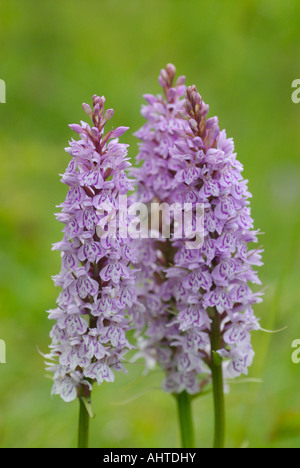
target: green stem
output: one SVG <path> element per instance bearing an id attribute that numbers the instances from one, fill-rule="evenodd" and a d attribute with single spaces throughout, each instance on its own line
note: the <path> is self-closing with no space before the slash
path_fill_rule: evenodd
<path id="1" fill-rule="evenodd" d="M 78 436 L 78 448 L 88 448 L 89 432 L 89 420 L 90 416 L 88 412 L 85 404 L 84 399 L 90 398 L 90 392 L 85 386 L 80 392 L 78 396 L 79 402 L 79 413 Z M 88 395 L 87 393 L 88 390 Z"/>
<path id="2" fill-rule="evenodd" d="M 225 444 L 225 414 L 224 391 L 224 387 L 222 367 L 222 359 L 215 352 L 221 349 L 221 335 L 220 330 L 221 318 L 219 313 L 215 310 L 211 327 L 211 364 L 213 388 L 214 408 L 215 420 L 214 443 L 214 448 L 224 448 Z"/>
<path id="3" fill-rule="evenodd" d="M 194 431 L 192 413 L 191 402 L 191 398 L 189 394 L 185 391 L 180 394 L 176 395 L 178 411 L 179 421 L 181 434 L 182 448 L 195 448 L 194 435 Z"/>

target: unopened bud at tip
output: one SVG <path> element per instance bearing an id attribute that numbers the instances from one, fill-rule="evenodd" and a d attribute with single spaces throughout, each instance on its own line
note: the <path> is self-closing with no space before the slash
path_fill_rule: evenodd
<path id="1" fill-rule="evenodd" d="M 85 113 L 90 116 L 92 115 L 92 110 L 89 104 L 83 103 L 82 106 Z"/>
<path id="2" fill-rule="evenodd" d="M 104 119 L 107 120 L 111 119 L 112 118 L 114 114 L 114 110 L 112 109 L 107 109 L 104 115 Z"/>
<path id="3" fill-rule="evenodd" d="M 189 125 L 191 129 L 193 132 L 197 132 L 198 130 L 198 125 L 196 121 L 197 120 L 191 119 L 189 121 Z"/>
<path id="4" fill-rule="evenodd" d="M 169 76 L 174 77 L 176 73 L 176 68 L 173 64 L 169 63 L 166 67 L 166 70 Z"/>
<path id="5" fill-rule="evenodd" d="M 83 129 L 80 125 L 76 124 L 70 124 L 69 127 L 74 131 L 79 134 L 82 133 Z"/>

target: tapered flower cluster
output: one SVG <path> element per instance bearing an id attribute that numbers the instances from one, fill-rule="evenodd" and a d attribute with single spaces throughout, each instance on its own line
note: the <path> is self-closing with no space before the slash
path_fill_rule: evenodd
<path id="1" fill-rule="evenodd" d="M 127 156 L 127 145 L 119 143 L 118 139 L 128 128 L 121 127 L 104 134 L 104 126 L 113 115 L 113 110 L 109 109 L 104 113 L 104 97 L 93 96 L 93 109 L 87 104 L 83 105 L 85 112 L 93 121 L 92 127 L 83 122 L 69 126 L 81 137 L 78 141 L 73 139 L 66 150 L 72 157 L 61 181 L 70 187 L 57 219 L 65 225 L 63 241 L 54 244 L 53 249 L 61 252 L 62 264 L 61 272 L 53 278 L 55 285 L 62 288 L 57 301 L 57 309 L 49 311 L 49 318 L 56 321 L 50 334 L 52 341 L 47 359 L 47 369 L 54 374 L 53 394 L 58 394 L 66 401 L 74 400 L 83 387 L 90 389 L 93 383 L 112 382 L 114 378 L 114 370 L 124 370 L 122 362 L 125 352 L 131 347 L 126 337 L 126 333 L 130 327 L 128 311 L 136 299 L 134 284 L 134 272 L 130 267 L 132 259 L 132 252 L 129 238 L 121 238 L 117 223 L 115 235 L 107 232 L 107 219 L 118 218 L 119 211 L 118 196 L 126 194 L 132 186 L 124 170 L 130 166 Z"/>
<path id="2" fill-rule="evenodd" d="M 219 314 L 221 325 L 221 346 L 218 352 L 224 360 L 225 377 L 231 378 L 246 374 L 254 355 L 251 344 L 250 331 L 260 327 L 253 313 L 252 305 L 260 300 L 260 294 L 251 292 L 249 283 L 261 284 L 253 267 L 261 265 L 261 249 L 249 250 L 248 243 L 257 242 L 258 231 L 253 231 L 253 221 L 250 214 L 249 199 L 251 195 L 241 174 L 243 170 L 241 163 L 237 160 L 232 139 L 228 139 L 224 130 L 220 131 L 217 117 L 207 118 L 209 107 L 204 103 L 195 86 L 187 87 L 185 100 L 181 99 L 185 92 L 183 77 L 174 85 L 175 68 L 170 64 L 161 73 L 159 80 L 166 97 L 145 95 L 148 105 L 141 110 L 147 122 L 135 135 L 141 140 L 138 160 L 144 160 L 143 166 L 133 171 L 138 183 L 137 200 L 144 202 L 189 203 L 193 206 L 192 225 L 195 226 L 196 204 L 202 204 L 204 215 L 204 232 L 202 241 L 196 249 L 188 249 L 184 232 L 182 239 L 151 239 L 139 244 L 138 251 L 143 279 L 140 283 L 140 299 L 146 309 L 146 313 L 136 314 L 137 327 L 145 334 L 140 340 L 140 354 L 158 362 L 167 374 L 163 389 L 169 392 L 179 393 L 185 390 L 191 394 L 197 394 L 210 379 L 211 355 L 211 326 L 214 315 Z"/>

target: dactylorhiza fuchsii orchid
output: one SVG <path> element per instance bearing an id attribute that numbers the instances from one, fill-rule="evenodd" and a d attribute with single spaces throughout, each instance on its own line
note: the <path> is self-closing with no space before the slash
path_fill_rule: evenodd
<path id="1" fill-rule="evenodd" d="M 122 361 L 126 352 L 132 347 L 127 340 L 126 334 L 130 327 L 130 310 L 132 305 L 137 303 L 135 284 L 135 272 L 131 267 L 133 256 L 130 237 L 120 237 L 118 226 L 114 237 L 105 231 L 106 221 L 109 216 L 117 218 L 119 213 L 119 195 L 126 196 L 128 191 L 134 189 L 125 171 L 130 165 L 127 155 L 127 145 L 119 142 L 119 138 L 128 128 L 120 127 L 105 134 L 104 129 L 107 122 L 113 115 L 113 110 L 109 109 L 104 113 L 104 97 L 93 96 L 93 109 L 87 104 L 83 105 L 85 112 L 92 120 L 92 127 L 83 122 L 69 126 L 79 135 L 79 140 L 72 139 L 66 151 L 72 158 L 61 180 L 69 187 L 65 201 L 60 205 L 61 211 L 56 217 L 64 225 L 62 241 L 54 244 L 53 249 L 61 252 L 61 272 L 53 278 L 56 286 L 62 288 L 57 300 L 57 307 L 49 312 L 49 319 L 56 320 L 50 334 L 52 341 L 47 359 L 47 370 L 53 374 L 54 383 L 51 394 L 58 394 L 67 402 L 74 400 L 77 396 L 88 399 L 93 383 L 114 382 L 114 371 L 125 370 Z"/>
<path id="2" fill-rule="evenodd" d="M 193 398 L 205 393 L 212 383 L 215 411 L 215 447 L 224 447 L 224 382 L 247 373 L 254 356 L 251 341 L 251 331 L 261 329 L 252 306 L 261 300 L 261 292 L 254 292 L 250 284 L 261 284 L 255 268 L 261 265 L 262 248 L 253 248 L 261 232 L 254 230 L 249 201 L 251 195 L 242 174 L 243 166 L 237 159 L 232 138 L 227 138 L 225 130 L 220 131 L 217 117 L 208 118 L 209 107 L 203 101 L 195 86 L 185 87 L 185 77 L 181 76 L 175 81 L 176 68 L 170 64 L 160 73 L 159 82 L 163 90 L 162 96 L 144 95 L 147 103 L 141 110 L 146 122 L 136 134 L 140 141 L 136 168 L 132 168 L 127 155 L 127 145 L 119 142 L 119 138 L 128 128 L 123 126 L 104 134 L 105 124 L 113 117 L 113 109 L 104 110 L 105 97 L 93 96 L 93 107 L 83 103 L 84 112 L 93 120 L 91 126 L 84 122 L 70 126 L 79 136 L 79 140 L 72 139 L 66 150 L 72 158 L 61 180 L 69 189 L 57 218 L 64 225 L 62 241 L 54 244 L 53 249 L 60 251 L 62 263 L 61 272 L 53 278 L 55 285 L 61 288 L 55 309 L 49 311 L 49 318 L 56 321 L 50 333 L 52 341 L 46 360 L 54 381 L 52 391 L 68 402 L 80 397 L 79 446 L 86 447 L 88 442 L 87 414 L 91 416 L 90 395 L 94 383 L 114 382 L 114 371 L 126 370 L 122 362 L 127 351 L 134 347 L 127 340 L 127 332 L 135 327 L 139 351 L 136 356 L 145 358 L 147 368 L 158 364 L 164 372 L 163 389 L 177 398 L 183 447 L 194 447 L 191 402 Z M 160 211 L 169 206 L 169 237 L 164 237 L 164 220 L 153 224 L 152 213 L 149 230 L 149 212 L 143 235 L 122 235 L 124 226 L 129 228 L 130 220 L 119 200 L 124 197 L 127 210 L 132 203 Z M 178 205 L 189 214 L 190 224 L 178 235 L 178 220 L 171 209 Z M 198 206 L 202 209 L 201 234 L 198 225 Z M 134 180 L 127 178 L 128 168 Z M 135 195 L 127 197 L 135 187 Z"/>
<path id="3" fill-rule="evenodd" d="M 138 356 L 143 356 L 151 366 L 156 361 L 165 372 L 163 387 L 165 391 L 185 398 L 201 394 L 210 382 L 214 381 L 216 400 L 223 391 L 223 379 L 231 379 L 248 373 L 254 354 L 251 344 L 251 330 L 258 330 L 260 326 L 253 312 L 253 305 L 261 300 L 261 293 L 252 292 L 248 283 L 261 284 L 254 268 L 261 265 L 261 249 L 248 248 L 252 243 L 256 243 L 259 232 L 254 230 L 249 206 L 250 192 L 242 175 L 243 167 L 236 157 L 233 140 L 227 137 L 225 130 L 220 131 L 217 117 L 208 118 L 209 106 L 205 104 L 195 86 L 185 87 L 185 77 L 179 77 L 175 83 L 175 67 L 170 64 L 160 73 L 159 82 L 163 90 L 163 95 L 144 95 L 147 104 L 142 107 L 142 115 L 147 121 L 135 135 L 140 140 L 137 161 L 141 166 L 130 171 L 137 181 L 136 201 L 149 204 L 156 202 L 161 204 L 188 203 L 194 207 L 194 225 L 196 204 L 202 204 L 204 213 L 204 225 L 203 242 L 197 249 L 188 249 L 185 238 L 149 239 L 136 243 L 136 249 L 139 260 L 139 300 L 145 307 L 135 317 L 136 328 L 140 331 L 138 341 L 140 348 Z"/>

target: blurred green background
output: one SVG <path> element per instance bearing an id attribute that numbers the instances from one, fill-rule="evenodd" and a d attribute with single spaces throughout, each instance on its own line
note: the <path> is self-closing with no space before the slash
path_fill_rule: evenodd
<path id="1" fill-rule="evenodd" d="M 300 76 L 300 2 L 296 0 L 203 1 L 155 0 L 149 2 L 133 0 L 74 1 L 2 0 L 0 7 L 0 29 L 1 51 L 0 76 L 7 84 L 7 104 L 0 104 L 0 188 L 1 194 L 0 257 L 0 336 L 7 344 L 7 364 L 0 364 L 0 447 L 76 447 L 77 401 L 67 405 L 58 397 L 50 397 L 51 381 L 45 378 L 43 359 L 36 350 L 48 351 L 50 324 L 45 311 L 54 306 L 58 292 L 49 277 L 60 270 L 59 254 L 50 251 L 51 244 L 61 238 L 61 226 L 53 216 L 56 207 L 65 197 L 66 189 L 59 181 L 58 174 L 64 172 L 69 156 L 63 151 L 73 132 L 66 126 L 85 117 L 80 103 L 90 101 L 94 93 L 107 96 L 107 106 L 115 108 L 114 126 L 125 125 L 132 129 L 121 140 L 131 143 L 130 154 L 133 158 L 138 150 L 132 133 L 144 123 L 140 113 L 143 93 L 160 92 L 157 80 L 160 69 L 170 61 L 176 65 L 179 74 L 186 74 L 188 84 L 195 83 L 211 110 L 209 115 L 218 115 L 221 127 L 234 137 L 237 151 L 253 194 L 252 211 L 256 224 L 265 234 L 261 239 L 265 249 L 265 266 L 259 272 L 266 290 L 264 302 L 255 309 L 264 328 L 273 329 L 289 326 L 279 334 L 254 333 L 253 341 L 256 357 L 249 376 L 253 381 L 232 385 L 227 398 L 227 447 L 300 447 L 300 366 L 291 362 L 292 341 L 300 337 L 300 276 L 299 209 L 300 177 L 299 144 L 300 105 L 291 103 L 292 81 Z M 143 379 L 141 364 L 128 364 L 129 375 L 117 375 L 116 383 L 94 388 L 93 399 L 96 417 L 91 423 L 91 447 L 175 447 L 179 445 L 175 401 L 160 390 L 162 375 L 158 370 Z M 211 447 L 213 427 L 212 398 L 209 394 L 194 403 L 198 447 Z"/>

